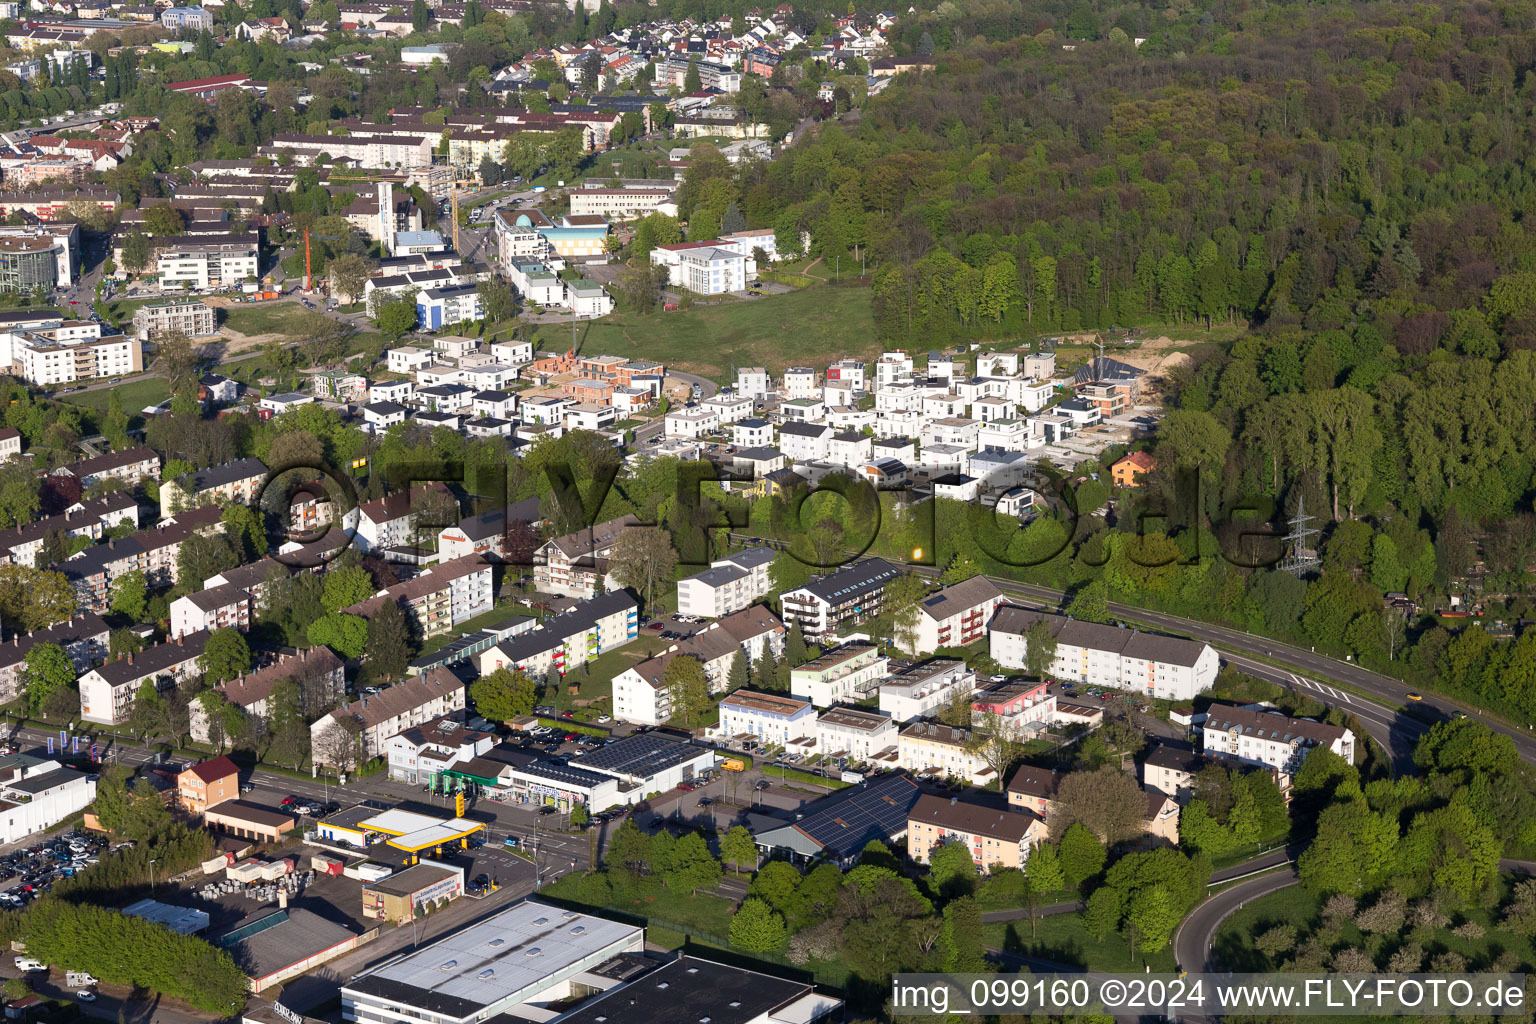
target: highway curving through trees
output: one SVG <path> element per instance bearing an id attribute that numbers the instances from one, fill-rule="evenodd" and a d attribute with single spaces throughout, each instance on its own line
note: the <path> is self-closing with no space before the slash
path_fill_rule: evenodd
<path id="1" fill-rule="evenodd" d="M 1288 866 L 1283 870 L 1245 880 L 1209 897 L 1190 912 L 1175 933 L 1173 940 L 1175 958 L 1181 970 L 1192 972 L 1215 972 L 1224 969 L 1214 948 L 1215 937 L 1225 921 L 1248 902 L 1300 883 L 1293 866 Z M 1500 867 L 1504 872 L 1525 875 L 1536 875 L 1536 862 L 1510 859 L 1500 860 Z M 1181 1017 L 1184 1021 L 1196 1022 L 1200 1017 Z"/>
<path id="2" fill-rule="evenodd" d="M 1402 710 L 1410 705 L 1445 720 L 1460 712 L 1511 738 L 1520 757 L 1536 764 L 1536 736 L 1528 729 L 1512 727 L 1441 695 L 1427 694 L 1410 697 L 1413 688 L 1388 676 L 1296 646 L 1227 627 L 1112 602 L 1106 607 L 1114 617 L 1161 631 L 1201 640 L 1218 649 L 1224 661 L 1249 674 L 1300 691 L 1356 716 L 1364 727 L 1391 755 L 1394 767 L 1401 771 L 1412 767 L 1412 748 L 1430 724 Z M 1067 597 L 1062 591 L 992 576 L 988 578 L 1006 594 L 1047 610 L 1059 610 Z M 939 576 L 938 569 L 919 567 L 913 570 L 925 576 Z"/>

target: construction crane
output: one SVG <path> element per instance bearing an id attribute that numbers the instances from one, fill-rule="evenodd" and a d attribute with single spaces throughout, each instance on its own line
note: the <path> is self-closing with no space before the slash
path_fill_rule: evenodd
<path id="1" fill-rule="evenodd" d="M 451 194 L 451 216 L 453 247 L 455 252 L 462 256 L 459 214 L 459 182 L 455 180 Z"/>
<path id="2" fill-rule="evenodd" d="M 305 292 L 313 292 L 312 277 L 311 246 L 310 244 L 311 233 L 307 227 L 304 231 L 305 255 Z M 345 239 L 332 236 L 317 235 L 312 236 L 325 240 L 345 241 Z"/>

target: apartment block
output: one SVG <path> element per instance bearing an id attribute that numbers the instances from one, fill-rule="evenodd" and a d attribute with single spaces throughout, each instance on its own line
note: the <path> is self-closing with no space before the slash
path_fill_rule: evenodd
<path id="1" fill-rule="evenodd" d="M 335 745 L 323 737 L 331 729 L 346 729 L 357 734 L 361 759 L 367 760 L 385 753 L 389 739 L 401 732 L 466 707 L 466 688 L 464 682 L 447 669 L 440 667 L 385 688 L 377 695 L 363 697 L 322 717 L 311 725 L 312 749 L 317 762 L 323 762 L 324 752 Z"/>
<path id="2" fill-rule="evenodd" d="M 943 844 L 959 844 L 970 852 L 973 862 L 982 875 L 1000 868 L 1021 870 L 1034 846 L 1048 839 L 1049 829 L 1041 818 L 1033 814 L 973 798 L 948 798 L 924 793 L 908 813 L 907 842 L 908 854 L 917 864 L 929 864 L 934 849 Z"/>
<path id="3" fill-rule="evenodd" d="M 607 575 L 607 558 L 623 531 L 640 523 L 634 515 L 626 515 L 619 518 L 578 530 L 546 542 L 536 551 L 535 584 L 540 591 L 585 599 L 595 595 L 598 574 Z M 524 404 L 525 412 L 532 403 Z"/>
<path id="4" fill-rule="evenodd" d="M 984 576 L 977 576 L 938 591 L 920 602 L 914 653 L 928 653 L 942 648 L 966 646 L 986 638 L 987 625 L 996 609 L 1004 603 L 1004 597 L 995 585 Z"/>
<path id="5" fill-rule="evenodd" d="M 159 689 L 166 689 L 201 671 L 197 663 L 204 651 L 209 633 L 199 632 L 176 638 L 134 654 L 125 655 L 89 670 L 79 678 L 81 716 L 84 720 L 102 725 L 115 726 L 124 723 L 131 711 L 134 698 L 143 682 L 151 682 Z"/>
<path id="6" fill-rule="evenodd" d="M 462 623 L 491 610 L 494 605 L 492 565 L 478 554 L 470 554 L 424 569 L 418 576 L 389 588 L 372 598 L 343 610 L 347 613 L 369 617 L 386 601 L 396 601 L 415 624 L 422 637 L 434 637 L 449 632 Z"/>
<path id="7" fill-rule="evenodd" d="M 147 304 L 134 312 L 133 322 L 135 335 L 141 341 L 153 341 L 173 332 L 179 332 L 190 337 L 206 336 L 216 333 L 216 317 L 213 309 L 199 301 L 169 300 Z"/>
<path id="8" fill-rule="evenodd" d="M 817 707 L 824 708 L 840 703 L 858 703 L 873 694 L 888 675 L 889 659 L 880 654 L 878 646 L 862 643 L 851 643 L 826 653 L 792 670 L 790 691 L 793 696 L 809 701 Z"/>
<path id="9" fill-rule="evenodd" d="M 1214 684 L 1219 668 L 1219 657 L 1209 644 L 1103 624 L 1086 622 L 1005 605 L 995 613 L 990 628 L 990 654 L 1003 668 L 1025 668 L 1030 626 L 1043 621 L 1056 640 L 1055 658 L 1047 673 L 1055 678 L 1127 690 L 1148 698 L 1188 701 Z"/>
<path id="10" fill-rule="evenodd" d="M 175 480 L 163 482 L 160 492 L 161 516 L 170 516 L 179 511 L 217 504 L 254 504 L 268 475 L 268 468 L 259 458 L 245 458 L 183 475 Z"/>
<path id="11" fill-rule="evenodd" d="M 259 238 L 255 233 L 217 237 L 187 236 L 153 239 L 155 272 L 162 286 L 180 287 L 202 292 L 237 288 L 247 280 L 255 280 L 259 275 Z"/>

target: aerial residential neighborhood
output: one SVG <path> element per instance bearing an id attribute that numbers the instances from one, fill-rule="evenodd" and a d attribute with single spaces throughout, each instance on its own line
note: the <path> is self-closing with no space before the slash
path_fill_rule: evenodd
<path id="1" fill-rule="evenodd" d="M 20 0 L 0 9 L 0 884 L 0 1011 L 7 1021 L 184 1024 L 859 1024 L 903 1018 L 1129 1020 L 1100 987 L 1074 1005 L 988 1006 L 980 997 L 1119 977 L 1189 985 L 1219 977 L 1518 978 L 1536 968 L 1536 528 L 1536 248 L 1528 170 L 1533 21 L 1516 6 L 925 3 L 891 10 L 849 4 L 584 0 L 156 0 Z M 1165 999 L 1134 1010 L 1147 1021 L 1191 1016 Z M 1195 1017 L 1279 1022 L 1223 1004 Z"/>

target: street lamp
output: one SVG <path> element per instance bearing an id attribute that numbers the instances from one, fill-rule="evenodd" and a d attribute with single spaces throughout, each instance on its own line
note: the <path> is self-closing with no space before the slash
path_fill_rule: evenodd
<path id="1" fill-rule="evenodd" d="M 154 890 L 154 876 L 153 867 L 157 862 L 157 858 L 150 858 L 148 862 L 148 871 L 151 890 L 151 898 L 153 898 Z"/>

